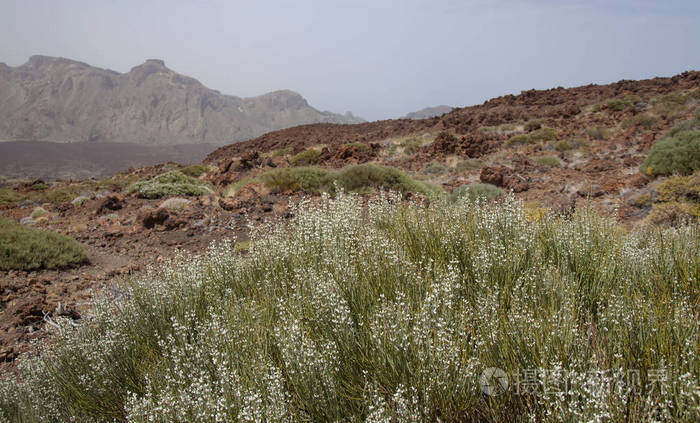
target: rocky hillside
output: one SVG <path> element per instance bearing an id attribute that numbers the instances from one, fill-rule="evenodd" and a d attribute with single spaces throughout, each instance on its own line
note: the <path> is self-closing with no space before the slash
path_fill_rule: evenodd
<path id="1" fill-rule="evenodd" d="M 355 123 L 363 121 L 349 113 L 342 115 L 315 110 L 300 94 L 288 90 L 278 91 L 256 97 L 246 98 L 224 95 L 203 85 L 198 80 L 173 72 L 160 60 L 149 60 L 123 74 L 67 59 L 33 55 L 26 64 L 12 68 L 0 62 L 0 140 L 41 140 L 59 142 L 130 142 L 148 145 L 161 145 L 206 143 L 218 145 L 249 139 L 270 131 L 302 124 L 322 122 L 343 123 Z"/>
<path id="2" fill-rule="evenodd" d="M 88 262 L 65 268 L 31 263 L 0 268 L 0 373 L 46 334 L 44 323 L 58 316 L 80 319 L 92 291 L 110 290 L 121 277 L 131 278 L 155 263 L 163 262 L 181 250 L 200 253 L 213 241 L 236 237 L 242 252 L 250 248 L 250 228 L 274 219 L 289 219 L 295 211 L 288 206 L 299 201 L 319 201 L 319 193 L 342 189 L 371 197 L 378 188 L 400 191 L 405 199 L 436 207 L 464 196 L 497 201 L 510 191 L 524 202 L 527 217 L 537 220 L 551 212 L 570 217 L 578 210 L 591 208 L 603 215 L 616 218 L 620 226 L 669 225 L 700 219 L 700 72 L 686 72 L 675 77 L 535 91 L 496 98 L 476 106 L 457 109 L 445 115 L 422 120 L 399 119 L 348 125 L 325 123 L 304 125 L 267 133 L 255 139 L 224 146 L 207 156 L 204 164 L 185 167 L 171 163 L 145 168 L 133 169 L 107 179 L 75 181 L 32 181 L 0 184 L 0 214 L 12 234 L 26 227 L 67 236 L 83 245 Z M 655 150 L 657 160 L 648 161 Z"/>

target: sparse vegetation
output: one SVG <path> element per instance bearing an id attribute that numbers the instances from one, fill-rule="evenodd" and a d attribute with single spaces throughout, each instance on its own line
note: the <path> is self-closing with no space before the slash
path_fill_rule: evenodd
<path id="1" fill-rule="evenodd" d="M 689 130 L 673 131 L 672 129 L 673 136 L 668 136 L 654 144 L 650 150 L 648 156 L 641 165 L 640 170 L 652 176 L 677 174 L 682 175 L 688 175 L 700 169 L 700 130 Z"/>
<path id="2" fill-rule="evenodd" d="M 321 152 L 320 150 L 311 148 L 303 151 L 293 156 L 290 160 L 290 164 L 293 166 L 308 166 L 318 164 Z"/>
<path id="3" fill-rule="evenodd" d="M 575 149 L 576 147 L 574 143 L 572 141 L 568 140 L 561 140 L 554 143 L 553 147 L 556 151 L 563 152 L 569 151 Z"/>
<path id="4" fill-rule="evenodd" d="M 186 175 L 179 171 L 170 171 L 155 177 L 149 180 L 137 182 L 128 187 L 128 193 L 135 193 L 145 198 L 155 199 L 168 195 L 174 195 L 197 196 L 206 194 L 213 191 L 195 178 Z"/>
<path id="5" fill-rule="evenodd" d="M 654 204 L 651 211 L 647 217 L 648 221 L 656 225 L 667 226 L 672 226 L 683 225 L 691 223 L 697 223 L 700 218 L 700 204 L 693 204 L 678 202 L 667 202 L 663 203 Z"/>
<path id="6" fill-rule="evenodd" d="M 8 374 L 0 383 L 0 415 L 6 421 L 144 422 L 241 421 L 487 421 L 491 422 L 664 421 L 693 422 L 700 420 L 697 391 L 700 381 L 697 346 L 700 341 L 698 271 L 700 265 L 698 224 L 667 230 L 620 231 L 614 219 L 602 219 L 582 209 L 566 220 L 551 216 L 527 217 L 520 204 L 508 198 L 500 204 L 478 205 L 461 199 L 453 204 L 407 205 L 395 197 L 367 202 L 339 194 L 334 200 L 324 199 L 318 207 L 299 204 L 289 224 L 254 230 L 245 258 L 235 253 L 236 247 L 224 243 L 201 257 L 183 257 L 132 282 L 123 295 L 97 302 L 91 317 L 77 327 L 59 320 L 56 336 L 39 357 L 25 359 L 19 375 Z M 478 381 L 488 368 L 503 369 L 508 388 L 491 396 Z"/>
<path id="7" fill-rule="evenodd" d="M 197 178 L 210 170 L 209 166 L 205 164 L 195 164 L 184 167 L 180 170 L 184 175 L 192 177 Z"/>
<path id="8" fill-rule="evenodd" d="M 283 192 L 301 189 L 312 194 L 318 194 L 322 192 L 335 193 L 336 186 L 348 192 L 366 193 L 376 189 L 389 190 L 403 193 L 409 191 L 433 195 L 442 193 L 442 189 L 435 185 L 416 180 L 407 174 L 396 168 L 367 164 L 348 166 L 336 171 L 312 167 L 283 168 L 269 171 L 261 175 L 260 180 L 274 192 Z"/>
<path id="9" fill-rule="evenodd" d="M 462 172 L 479 169 L 484 166 L 484 162 L 479 159 L 474 159 L 470 158 L 470 159 L 461 160 L 455 164 L 453 170 L 457 172 Z"/>
<path id="10" fill-rule="evenodd" d="M 358 142 L 354 142 L 356 143 L 347 143 L 343 146 L 355 149 L 359 151 L 366 152 L 370 150 L 370 146 L 364 143 Z"/>
<path id="11" fill-rule="evenodd" d="M 433 176 L 437 176 L 441 175 L 445 173 L 447 169 L 444 165 L 436 161 L 431 161 L 424 166 L 420 171 L 425 175 Z"/>
<path id="12" fill-rule="evenodd" d="M 607 140 L 610 136 L 610 130 L 603 126 L 594 126 L 586 128 L 585 133 L 590 139 L 597 140 Z"/>
<path id="13" fill-rule="evenodd" d="M 288 155 L 292 153 L 294 148 L 290 147 L 285 147 L 287 148 L 282 148 L 270 151 L 271 152 L 263 153 L 262 156 L 265 157 L 280 157 Z"/>
<path id="14" fill-rule="evenodd" d="M 48 211 L 41 207 L 35 207 L 30 215 L 31 218 L 36 219 L 40 217 L 44 216 L 48 214 Z"/>
<path id="15" fill-rule="evenodd" d="M 521 134 L 515 135 L 507 140 L 504 144 L 506 146 L 524 144 L 534 144 L 539 142 L 543 142 L 550 141 L 556 139 L 558 134 L 558 130 L 554 128 L 546 127 L 542 127 L 526 134 Z"/>
<path id="16" fill-rule="evenodd" d="M 626 96 L 621 98 L 614 98 L 607 100 L 605 104 L 607 109 L 615 111 L 622 111 L 628 108 L 641 101 L 639 97 L 635 95 Z"/>
<path id="17" fill-rule="evenodd" d="M 86 260 L 86 255 L 81 245 L 69 237 L 49 231 L 27 227 L 7 219 L 0 218 L 0 270 L 28 270 L 61 268 L 81 263 Z M 2 400 L 0 400 L 0 408 L 2 408 Z"/>
<path id="18" fill-rule="evenodd" d="M 655 114 L 672 118 L 675 118 L 681 116 L 687 108 L 688 101 L 692 98 L 691 93 L 687 92 L 675 92 L 655 97 L 650 100 L 651 109 Z"/>
<path id="19" fill-rule="evenodd" d="M 535 156 L 530 159 L 535 163 L 542 166 L 550 168 L 554 167 L 558 167 L 562 164 L 559 158 L 555 156 Z"/>
<path id="20" fill-rule="evenodd" d="M 640 127 L 646 130 L 650 130 L 659 119 L 659 118 L 650 114 L 646 113 L 642 113 L 631 117 L 625 120 L 621 124 L 622 128 Z"/>

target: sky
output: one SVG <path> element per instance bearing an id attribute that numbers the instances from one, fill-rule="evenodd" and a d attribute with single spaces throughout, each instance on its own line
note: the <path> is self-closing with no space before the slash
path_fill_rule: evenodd
<path id="1" fill-rule="evenodd" d="M 685 70 L 700 70 L 700 1 L 596 0 L 460 0 L 288 0 L 204 1 L 0 0 L 0 62 L 16 67 L 35 54 L 66 57 L 123 73 L 151 58 L 163 59 L 168 67 L 225 94 L 247 97 L 285 88 L 299 92 L 317 109 L 342 113 L 349 111 L 368 120 L 395 118 L 424 107 L 445 104 L 455 106 L 477 105 L 488 99 L 533 88 L 541 89 L 674 75 Z"/>

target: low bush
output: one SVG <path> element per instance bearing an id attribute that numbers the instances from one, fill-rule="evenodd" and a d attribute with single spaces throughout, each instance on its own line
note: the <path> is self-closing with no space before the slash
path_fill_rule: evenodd
<path id="1" fill-rule="evenodd" d="M 641 171 L 653 176 L 678 174 L 681 175 L 688 175 L 700 169 L 700 131 L 696 130 L 686 130 L 673 133 L 675 134 L 659 141 L 652 146 L 647 157 L 640 167 Z"/>
<path id="2" fill-rule="evenodd" d="M 533 131 L 526 134 L 521 134 L 515 135 L 508 139 L 504 144 L 506 146 L 524 144 L 534 144 L 539 142 L 543 142 L 550 141 L 556 139 L 558 133 L 558 129 L 546 127 L 542 127 L 538 129 Z"/>
<path id="3" fill-rule="evenodd" d="M 323 199 L 316 208 L 304 203 L 294 207 L 294 217 L 286 223 L 253 231 L 246 257 L 235 253 L 235 246 L 225 243 L 200 256 L 178 258 L 166 266 L 133 280 L 124 294 L 95 303 L 91 317 L 77 327 L 59 320 L 55 336 L 38 358 L 25 358 L 19 374 L 7 373 L 0 382 L 0 420 L 16 422 L 39 421 L 106 422 L 312 421 L 509 422 L 650 421 L 699 422 L 698 393 L 699 292 L 697 283 L 699 226 L 693 225 L 670 230 L 620 230 L 615 221 L 581 210 L 562 220 L 546 214 L 534 219 L 526 216 L 520 204 L 509 199 L 497 204 L 404 204 L 395 196 L 368 202 L 339 194 L 334 200 Z M 490 381 L 494 368 L 501 369 L 497 375 L 502 384 Z"/>
<path id="4" fill-rule="evenodd" d="M 181 172 L 186 175 L 192 177 L 197 178 L 210 170 L 209 166 L 205 164 L 193 164 L 180 169 Z"/>
<path id="5" fill-rule="evenodd" d="M 492 201 L 490 200 L 501 198 L 505 196 L 504 190 L 491 184 L 477 183 L 472 183 L 474 184 L 462 185 L 453 190 L 449 198 L 452 203 L 462 198 L 466 198 L 472 201 L 480 200 L 483 201 Z"/>
<path id="6" fill-rule="evenodd" d="M 608 139 L 610 135 L 610 131 L 608 128 L 601 126 L 592 126 L 594 127 L 589 127 L 585 129 L 585 134 L 590 138 L 596 140 L 604 140 Z"/>
<path id="7" fill-rule="evenodd" d="M 572 141 L 568 140 L 561 140 L 554 143 L 553 147 L 556 151 L 563 152 L 569 151 L 575 149 L 576 145 Z"/>
<path id="8" fill-rule="evenodd" d="M 129 186 L 128 193 L 135 193 L 142 197 L 152 199 L 160 198 L 167 195 L 174 195 L 197 196 L 206 194 L 213 191 L 195 178 L 186 175 L 179 171 L 172 171 L 159 175 L 149 180 L 137 182 Z"/>
<path id="9" fill-rule="evenodd" d="M 441 193 L 442 189 L 435 185 L 415 180 L 410 176 L 396 168 L 367 164 L 363 164 L 344 167 L 338 171 L 311 167 L 284 168 L 271 170 L 261 175 L 260 180 L 274 192 L 292 191 L 296 189 L 301 189 L 312 194 L 318 194 L 322 192 L 334 193 L 337 186 L 348 192 L 366 193 L 375 190 L 389 190 L 402 193 L 410 191 L 432 195 Z"/>
<path id="10" fill-rule="evenodd" d="M 681 132 L 692 131 L 700 131 L 700 118 L 691 118 L 693 119 L 686 120 L 680 123 L 673 126 L 666 134 L 667 137 L 673 137 Z"/>
<path id="11" fill-rule="evenodd" d="M 0 203 L 13 204 L 21 201 L 27 198 L 23 195 L 10 188 L 0 188 Z"/>
<path id="12" fill-rule="evenodd" d="M 625 120 L 621 123 L 622 128 L 629 129 L 627 128 L 638 127 L 642 128 L 646 130 L 650 130 L 659 119 L 659 118 L 650 114 L 646 113 L 642 113 L 631 117 Z"/>
<path id="13" fill-rule="evenodd" d="M 318 164 L 321 152 L 316 149 L 308 149 L 293 156 L 290 160 L 290 164 L 293 166 L 308 166 Z"/>
<path id="14" fill-rule="evenodd" d="M 346 147 L 352 148 L 358 151 L 365 152 L 369 151 L 370 149 L 369 145 L 360 142 L 356 142 L 354 143 L 350 143 L 342 144 Z"/>
<path id="15" fill-rule="evenodd" d="M 285 147 L 287 148 L 282 148 L 270 151 L 271 152 L 265 153 L 264 152 L 263 156 L 272 157 L 280 157 L 288 155 L 292 153 L 294 148 L 290 147 Z"/>
<path id="16" fill-rule="evenodd" d="M 558 130 L 554 128 L 546 127 L 541 127 L 541 128 L 531 132 L 527 134 L 532 143 L 550 141 L 556 139 L 558 134 Z"/>
<path id="17" fill-rule="evenodd" d="M 457 162 L 453 169 L 454 171 L 458 172 L 462 172 L 479 169 L 484 166 L 484 162 L 479 159 L 473 159 L 468 159 L 462 160 Z"/>
<path id="18" fill-rule="evenodd" d="M 27 227 L 10 220 L 0 218 L 0 270 L 28 270 L 62 268 L 86 262 L 86 255 L 82 246 L 74 240 L 66 236 L 53 232 Z"/>
<path id="19" fill-rule="evenodd" d="M 539 165 L 551 168 L 554 167 L 558 167 L 562 164 L 559 158 L 555 156 L 535 156 L 530 159 L 535 163 Z"/>
<path id="20" fill-rule="evenodd" d="M 622 111 L 628 108 L 641 101 L 640 97 L 633 95 L 620 98 L 613 98 L 606 101 L 605 105 L 607 109 L 615 111 Z"/>
<path id="21" fill-rule="evenodd" d="M 673 176 L 658 185 L 656 189 L 659 195 L 657 201 L 664 202 L 689 202 L 700 203 L 700 171 L 696 171 L 693 175 L 683 176 Z"/>

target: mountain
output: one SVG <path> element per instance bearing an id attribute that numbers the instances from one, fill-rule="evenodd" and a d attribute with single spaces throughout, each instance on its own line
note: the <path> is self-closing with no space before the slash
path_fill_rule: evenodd
<path id="1" fill-rule="evenodd" d="M 402 117 L 404 119 L 425 119 L 442 115 L 451 112 L 453 109 L 453 107 L 445 105 L 438 105 L 440 106 L 427 107 L 417 111 L 409 113 Z"/>
<path id="2" fill-rule="evenodd" d="M 220 145 L 253 138 L 270 131 L 307 123 L 356 123 L 364 121 L 348 113 L 344 115 L 315 110 L 299 93 L 287 90 L 277 91 L 255 97 L 246 98 L 224 95 L 203 85 L 195 79 L 177 73 L 166 67 L 163 61 L 151 59 L 123 74 L 69 59 L 43 56 L 33 56 L 23 65 L 14 68 L 0 62 L 0 140 L 39 140 L 59 142 L 129 142 L 143 145 L 208 144 Z"/>

